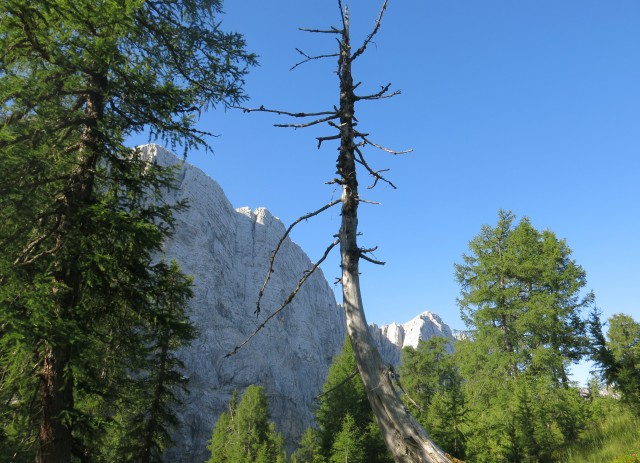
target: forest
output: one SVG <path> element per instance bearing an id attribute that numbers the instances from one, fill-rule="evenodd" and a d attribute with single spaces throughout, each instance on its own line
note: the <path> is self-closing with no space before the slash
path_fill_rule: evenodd
<path id="1" fill-rule="evenodd" d="M 175 262 L 158 259 L 164 240 L 173 233 L 174 216 L 189 204 L 164 202 L 162 193 L 175 187 L 175 169 L 147 162 L 141 151 L 127 145 L 130 137 L 142 134 L 184 154 L 209 148 L 213 134 L 198 127 L 199 116 L 208 110 L 243 108 L 245 75 L 259 62 L 240 33 L 223 30 L 221 0 L 6 0 L 0 10 L 0 462 L 159 462 L 171 444 L 180 395 L 189 388 L 178 353 L 199 335 L 187 312 L 193 281 Z M 342 354 L 335 358 L 315 413 L 315 421 L 290 456 L 270 417 L 265 392 L 257 385 L 237 392 L 211 432 L 211 462 L 576 462 L 634 463 L 640 460 L 640 322 L 620 313 L 605 321 L 586 286 L 586 271 L 571 258 L 571 249 L 550 230 L 536 230 L 528 220 L 501 209 L 496 226 L 484 225 L 454 269 L 460 289 L 458 304 L 467 328 L 450 351 L 441 339 L 432 339 L 404 352 L 399 371 L 383 363 L 371 342 L 360 293 L 358 261 L 380 264 L 358 241 L 358 171 L 377 184 L 395 185 L 365 157 L 364 147 L 402 154 L 378 144 L 357 128 L 355 103 L 395 97 L 389 85 L 372 94 L 357 94 L 351 65 L 366 52 L 378 31 L 387 5 L 385 0 L 369 36 L 351 49 L 348 9 L 338 0 L 341 27 L 309 32 L 336 36 L 340 102 L 324 113 L 292 113 L 261 107 L 244 111 L 265 111 L 306 120 L 292 129 L 324 124 L 335 131 L 316 142 L 339 142 L 336 180 L 342 196 L 303 220 L 339 204 L 341 228 L 326 253 L 340 247 L 343 298 L 349 333 Z M 569 366 L 589 358 L 598 367 L 588 391 L 580 390 L 568 377 Z M 303 62 L 325 57 L 303 55 Z"/>

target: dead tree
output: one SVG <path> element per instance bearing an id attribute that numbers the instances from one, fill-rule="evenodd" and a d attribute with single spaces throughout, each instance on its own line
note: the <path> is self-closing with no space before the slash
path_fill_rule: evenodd
<path id="1" fill-rule="evenodd" d="M 358 130 L 355 115 L 355 106 L 358 101 L 383 99 L 398 95 L 399 91 L 390 92 L 390 84 L 383 86 L 378 93 L 367 95 L 357 95 L 355 91 L 359 84 L 354 84 L 352 74 L 352 63 L 364 53 L 379 29 L 387 4 L 387 0 L 383 4 L 373 29 L 359 48 L 353 51 L 350 42 L 348 9 L 338 0 L 341 16 L 342 27 L 325 30 L 315 29 L 301 29 L 313 33 L 335 34 L 338 39 L 339 53 L 311 56 L 297 49 L 304 59 L 292 68 L 313 60 L 332 57 L 337 58 L 340 89 L 339 106 L 330 111 L 298 113 L 269 109 L 262 107 L 254 109 L 241 108 L 247 112 L 257 111 L 274 113 L 307 120 L 297 124 L 275 124 L 280 127 L 302 128 L 325 123 L 338 131 L 332 135 L 317 138 L 319 148 L 323 142 L 335 140 L 340 142 L 337 163 L 338 177 L 331 182 L 340 185 L 342 189 L 341 198 L 299 219 L 286 231 L 280 245 L 295 224 L 319 214 L 337 204 L 341 204 L 341 226 L 336 240 L 327 249 L 323 256 L 301 279 L 296 288 L 276 311 L 267 317 L 250 337 L 227 355 L 232 355 L 265 326 L 267 322 L 286 307 L 309 276 L 326 257 L 333 247 L 339 244 L 341 256 L 343 299 L 348 331 L 360 374 L 366 389 L 369 401 L 387 446 L 397 463 L 414 463 L 421 462 L 442 463 L 456 461 L 436 446 L 414 417 L 410 415 L 400 399 L 398 378 L 391 366 L 384 363 L 373 341 L 364 312 L 359 280 L 359 264 L 360 258 L 376 264 L 384 264 L 368 256 L 373 250 L 359 247 L 357 240 L 358 206 L 363 201 L 358 194 L 357 165 L 361 166 L 373 179 L 372 187 L 381 181 L 395 187 L 380 171 L 372 170 L 363 153 L 363 148 L 368 145 L 395 155 L 407 152 L 390 150 L 370 140 L 369 135 Z M 279 245 L 271 256 L 271 266 L 258 300 L 256 312 L 260 313 L 260 299 L 269 280 Z"/>

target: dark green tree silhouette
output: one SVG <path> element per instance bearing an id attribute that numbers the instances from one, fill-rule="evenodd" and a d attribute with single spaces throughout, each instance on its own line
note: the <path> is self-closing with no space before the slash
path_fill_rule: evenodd
<path id="1" fill-rule="evenodd" d="M 187 152 L 192 147 L 205 145 L 205 134 L 194 126 L 201 111 L 219 104 L 236 103 L 243 99 L 242 78 L 255 57 L 245 52 L 242 36 L 220 30 L 221 1 L 64 0 L 6 0 L 0 11 L 0 354 L 1 433 L 5 435 L 3 456 L 16 454 L 45 463 L 95 459 L 102 451 L 107 429 L 118 412 L 118 398 L 131 381 L 154 370 L 146 365 L 139 374 L 129 368 L 150 344 L 148 334 L 155 301 L 147 295 L 160 293 L 162 282 L 154 258 L 166 236 L 171 232 L 172 214 L 183 205 L 163 204 L 162 192 L 173 185 L 173 170 L 147 162 L 141 152 L 124 147 L 124 140 L 132 134 L 145 132 Z"/>

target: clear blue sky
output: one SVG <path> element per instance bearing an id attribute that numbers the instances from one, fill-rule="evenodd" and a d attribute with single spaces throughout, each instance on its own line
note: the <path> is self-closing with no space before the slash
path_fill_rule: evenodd
<path id="1" fill-rule="evenodd" d="M 367 156 L 374 168 L 390 168 L 389 177 L 398 187 L 397 191 L 383 185 L 366 192 L 367 178 L 361 177 L 364 197 L 382 204 L 361 206 L 362 246 L 380 246 L 375 257 L 388 263 L 383 267 L 362 263 L 362 286 L 368 321 L 380 324 L 407 321 L 426 309 L 437 313 L 453 328 L 463 329 L 455 299 L 460 294 L 452 270 L 483 223 L 495 225 L 499 208 L 511 210 L 519 217 L 528 216 L 537 229 L 551 229 L 573 249 L 573 257 L 587 272 L 588 282 L 606 316 L 622 311 L 640 320 L 640 28 L 640 4 L 637 0 L 435 1 L 390 0 L 381 30 L 366 54 L 355 62 L 354 79 L 363 82 L 360 93 L 372 93 L 389 82 L 403 94 L 391 100 L 364 102 L 356 109 L 361 131 L 369 132 L 373 141 L 397 149 L 413 148 L 414 153 L 397 158 L 372 149 Z M 211 141 L 215 154 L 191 153 L 189 160 L 219 182 L 234 206 L 266 207 L 287 224 L 340 195 L 334 187 L 323 184 L 334 177 L 335 143 L 316 150 L 315 136 L 334 133 L 328 126 L 299 130 L 276 128 L 271 125 L 288 121 L 273 115 L 220 110 L 204 115 L 200 126 L 221 135 Z M 245 34 L 249 49 L 259 55 L 260 64 L 246 79 L 246 89 L 252 100 L 246 104 L 294 111 L 329 110 L 338 100 L 335 60 L 312 61 L 293 71 L 288 69 L 300 59 L 296 47 L 310 54 L 335 53 L 334 37 L 300 32 L 297 27 L 324 28 L 339 24 L 337 1 L 227 0 L 223 26 Z M 299 227 L 292 237 L 316 261 L 340 226 L 336 211 Z M 373 26 L 381 1 L 346 0 L 351 10 L 352 41 L 358 45 Z M 337 257 L 323 267 L 329 282 L 339 273 Z"/>

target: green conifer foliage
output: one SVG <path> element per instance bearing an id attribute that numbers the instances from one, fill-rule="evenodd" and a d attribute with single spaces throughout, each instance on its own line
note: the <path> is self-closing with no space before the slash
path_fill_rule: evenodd
<path id="1" fill-rule="evenodd" d="M 365 457 L 365 450 L 363 441 L 363 437 L 360 430 L 356 424 L 354 419 L 351 415 L 347 413 L 342 422 L 342 426 L 339 433 L 335 437 L 332 445 L 330 463 L 364 463 L 367 461 Z"/>
<path id="2" fill-rule="evenodd" d="M 332 459 L 334 441 L 345 425 L 345 420 L 348 415 L 359 430 L 361 438 L 358 442 L 362 445 L 366 461 L 371 463 L 392 461 L 391 457 L 387 451 L 372 413 L 361 378 L 357 373 L 357 368 L 350 341 L 346 337 L 342 352 L 335 357 L 330 367 L 327 378 L 316 414 L 316 421 L 319 427 L 318 432 L 322 457 L 328 460 Z"/>
<path id="3" fill-rule="evenodd" d="M 242 99 L 242 77 L 255 58 L 244 51 L 242 36 L 220 30 L 220 2 L 215 0 L 150 1 L 136 0 L 6 0 L 0 10 L 0 286 L 0 393 L 4 402 L 0 414 L 0 433 L 11 437 L 3 440 L 3 455 L 22 455 L 39 463 L 97 459 L 105 452 L 106 440 L 134 383 L 148 376 L 151 389 L 159 383 L 151 379 L 159 370 L 146 362 L 155 355 L 140 355 L 158 343 L 149 339 L 156 323 L 151 315 L 163 285 L 168 284 L 153 257 L 171 230 L 172 214 L 185 205 L 163 204 L 161 194 L 173 185 L 174 169 L 149 164 L 137 151 L 126 148 L 122 142 L 132 134 L 148 131 L 174 147 L 188 149 L 205 143 L 202 132 L 195 127 L 199 112 L 217 104 L 234 103 Z M 156 425 L 149 449 L 166 445 Z"/>
<path id="4" fill-rule="evenodd" d="M 287 459 L 283 447 L 283 437 L 275 431 L 275 425 L 270 421 L 267 398 L 262 387 L 251 385 L 245 390 L 240 401 L 236 406 L 236 395 L 232 398 L 228 413 L 223 413 L 219 418 L 214 428 L 209 446 L 211 457 L 207 463 L 251 463 L 255 462 L 264 463 L 285 463 Z"/>
<path id="5" fill-rule="evenodd" d="M 399 370 L 402 384 L 407 394 L 404 399 L 407 406 L 425 428 L 431 430 L 431 436 L 440 448 L 457 458 L 464 459 L 465 438 L 461 431 L 465 424 L 466 406 L 462 386 L 462 378 L 454 359 L 453 355 L 447 353 L 446 347 L 450 340 L 440 337 L 434 337 L 419 342 L 417 349 L 408 347 L 403 350 L 401 365 Z"/>
<path id="6" fill-rule="evenodd" d="M 480 462 L 551 461 L 561 447 L 575 440 L 585 421 L 585 405 L 569 382 L 567 371 L 569 365 L 583 358 L 588 350 L 589 341 L 582 313 L 593 301 L 593 293 L 581 294 L 586 282 L 585 271 L 571 259 L 571 251 L 564 240 L 559 240 L 552 231 L 538 232 L 526 218 L 514 226 L 514 214 L 500 210 L 497 227 L 483 226 L 479 235 L 470 242 L 470 254 L 463 257 L 465 263 L 456 265 L 456 276 L 462 288 L 459 303 L 469 329 L 468 338 L 456 343 L 456 360 L 464 380 L 463 388 L 469 409 L 469 427 L 462 429 L 467 439 L 467 455 L 470 460 Z"/>

